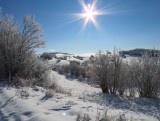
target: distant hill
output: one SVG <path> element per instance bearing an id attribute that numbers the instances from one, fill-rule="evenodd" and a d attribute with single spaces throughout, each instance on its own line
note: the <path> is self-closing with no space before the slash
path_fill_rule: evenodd
<path id="1" fill-rule="evenodd" d="M 72 55 L 72 54 L 60 52 L 45 52 L 41 54 L 40 57 L 44 59 L 48 59 L 49 60 L 53 58 L 57 58 L 57 55 L 60 54 L 66 57 Z"/>
<path id="2" fill-rule="evenodd" d="M 120 53 L 122 56 L 127 55 L 138 57 L 140 57 L 146 54 L 148 54 L 153 57 L 160 55 L 160 50 L 150 49 L 132 49 L 134 50 L 120 51 Z"/>
<path id="3" fill-rule="evenodd" d="M 119 52 L 122 57 L 126 57 L 126 55 L 128 55 L 134 57 L 141 57 L 146 54 L 147 54 L 152 57 L 160 56 L 160 50 L 152 49 L 145 49 L 139 48 L 141 49 L 126 50 L 121 51 Z M 81 60 L 85 59 L 84 58 L 84 57 L 77 55 L 76 56 L 73 54 L 66 53 L 60 52 L 44 52 L 44 53 L 40 55 L 40 58 L 51 60 L 53 58 L 64 60 L 68 59 L 67 58 L 67 57 L 71 57 Z"/>

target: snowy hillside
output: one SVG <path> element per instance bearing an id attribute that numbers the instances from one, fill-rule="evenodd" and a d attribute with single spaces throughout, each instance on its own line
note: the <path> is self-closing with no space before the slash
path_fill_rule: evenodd
<path id="1" fill-rule="evenodd" d="M 50 55 L 48 56 L 51 56 L 49 60 L 48 58 L 48 63 L 52 65 L 56 64 L 61 65 L 65 65 L 70 63 L 70 61 L 75 61 L 81 63 L 85 62 L 85 61 L 89 60 L 90 57 L 95 57 L 96 54 L 94 53 L 78 54 L 71 54 L 65 53 L 56 52 L 52 53 L 46 53 Z M 126 57 L 122 57 L 123 60 L 129 62 L 138 58 L 138 57 L 127 55 L 124 56 Z M 45 54 L 44 52 L 42 55 Z M 44 58 L 43 55 L 42 58 Z M 104 53 L 105 55 L 105 52 Z"/>
<path id="2" fill-rule="evenodd" d="M 56 52 L 58 53 L 50 53 L 54 55 L 50 58 L 53 58 L 48 60 L 49 64 L 53 65 L 51 64 L 55 65 L 53 64 L 64 65 L 71 63 L 69 62 L 71 61 L 75 61 L 81 63 L 88 60 L 89 59 L 91 55 L 89 54 L 85 54 L 87 55 L 83 54 L 79 55 L 75 54 L 71 54 L 61 53 Z"/>
<path id="3" fill-rule="evenodd" d="M 59 85 L 64 88 L 67 93 L 66 94 L 54 93 L 53 97 L 50 98 L 45 96 L 47 90 L 40 87 L 33 88 L 23 87 L 17 88 L 13 86 L 7 86 L 7 84 L 1 83 L 0 88 L 1 93 L 0 96 L 0 108 L 1 106 L 0 115 L 0 120 L 3 121 L 61 121 L 76 121 L 78 114 L 87 114 L 91 117 L 91 121 L 95 121 L 96 116 L 100 113 L 100 116 L 102 116 L 106 110 L 108 115 L 115 118 L 120 115 L 124 115 L 128 120 L 137 121 L 158 121 L 156 117 L 160 116 L 160 100 L 152 99 L 136 99 L 127 97 L 112 95 L 102 95 L 100 88 L 97 88 L 84 83 L 79 82 L 76 80 L 70 80 L 65 78 L 67 77 L 60 75 L 56 72 L 52 71 L 51 73 L 51 77 L 54 81 L 56 80 Z"/>
<path id="4" fill-rule="evenodd" d="M 50 79 L 54 82 L 56 82 L 61 92 L 57 92 L 53 90 L 48 90 L 37 86 L 32 88 L 30 87 L 24 87 L 8 86 L 8 84 L 1 82 L 0 85 L 0 121 L 65 121 L 84 121 L 80 118 L 87 116 L 89 117 L 91 121 L 99 121 L 105 117 L 109 117 L 113 121 L 117 121 L 118 118 L 124 118 L 124 121 L 159 121 L 160 117 L 160 100 L 158 99 L 140 98 L 136 98 L 124 96 L 105 94 L 103 94 L 99 86 L 92 85 L 82 82 L 78 81 L 78 79 L 74 78 L 67 78 L 67 76 L 61 75 L 54 71 L 50 70 Z M 90 56 L 86 56 L 84 57 L 76 55 L 61 53 L 55 53 L 52 59 L 48 60 L 48 65 L 68 65 L 71 61 L 75 61 L 81 63 L 86 62 L 84 61 L 89 60 Z M 127 56 L 122 61 L 132 62 L 130 61 L 137 59 L 137 57 Z M 90 120 L 83 120 L 88 121 Z"/>

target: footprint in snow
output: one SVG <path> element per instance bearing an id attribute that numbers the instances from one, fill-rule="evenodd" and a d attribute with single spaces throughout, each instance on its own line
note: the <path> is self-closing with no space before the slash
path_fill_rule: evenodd
<path id="1" fill-rule="evenodd" d="M 64 106 L 60 108 L 55 108 L 49 110 L 58 111 L 66 111 L 71 109 L 71 106 Z"/>
<path id="2" fill-rule="evenodd" d="M 25 112 L 22 114 L 29 117 L 32 116 L 32 112 L 30 111 L 26 111 L 28 112 Z"/>

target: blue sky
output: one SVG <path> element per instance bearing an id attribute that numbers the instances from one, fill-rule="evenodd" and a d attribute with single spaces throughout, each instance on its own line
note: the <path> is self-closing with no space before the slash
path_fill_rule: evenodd
<path id="1" fill-rule="evenodd" d="M 4 14 L 12 14 L 17 21 L 21 21 L 24 15 L 35 15 L 37 20 L 40 24 L 43 30 L 43 37 L 46 41 L 46 48 L 40 49 L 37 51 L 41 52 L 51 50 L 59 51 L 64 52 L 75 53 L 96 52 L 99 50 L 112 50 L 115 46 L 120 49 L 125 50 L 137 48 L 160 48 L 160 0 L 98 0 L 96 7 L 98 9 L 103 8 L 107 11 L 111 12 L 110 14 L 102 15 L 95 18 L 97 22 L 101 27 L 101 30 L 97 30 L 92 22 L 89 22 L 86 27 L 85 31 L 81 32 L 81 28 L 84 22 L 84 18 L 78 21 L 73 22 L 74 17 L 73 14 L 82 12 L 82 7 L 78 0 L 0 0 L 0 5 L 2 8 Z M 92 0 L 85 0 L 86 4 L 92 3 Z"/>

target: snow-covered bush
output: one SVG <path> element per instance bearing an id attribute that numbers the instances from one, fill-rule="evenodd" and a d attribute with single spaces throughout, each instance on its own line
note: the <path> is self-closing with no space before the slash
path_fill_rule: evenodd
<path id="1" fill-rule="evenodd" d="M 27 89 L 23 89 L 21 90 L 20 90 L 18 95 L 19 95 L 20 98 L 25 98 L 29 97 L 29 94 Z"/>
<path id="2" fill-rule="evenodd" d="M 102 115 L 101 114 L 101 113 L 97 111 L 96 118 L 97 119 L 92 119 L 94 121 L 128 121 L 125 115 L 125 114 L 120 115 L 116 115 L 112 114 L 114 115 L 109 115 L 105 109 Z M 76 121 L 90 121 L 91 119 L 91 118 L 89 114 L 85 113 L 86 114 L 80 113 L 78 113 L 77 116 Z M 132 119 L 130 120 L 132 121 Z"/>
<path id="3" fill-rule="evenodd" d="M 150 57 L 147 55 L 141 58 L 137 59 L 137 61 L 133 61 L 131 64 L 131 67 L 130 72 L 132 76 L 131 80 L 133 86 L 134 84 L 135 86 L 138 90 L 140 98 L 141 97 L 150 97 L 148 98 L 154 97 L 158 97 L 159 92 L 160 88 L 160 58 L 158 57 Z"/>
<path id="4" fill-rule="evenodd" d="M 34 64 L 34 68 L 33 66 L 31 73 L 30 71 L 31 79 L 30 78 L 31 85 L 36 85 L 41 86 L 47 88 L 48 88 L 48 85 L 49 87 L 52 83 L 50 78 L 49 75 L 50 74 L 49 67 L 50 66 L 46 65 L 48 64 L 40 60 L 36 60 Z"/>
<path id="5" fill-rule="evenodd" d="M 45 96 L 49 98 L 53 97 L 55 93 L 55 91 L 50 89 L 48 91 L 47 89 Z"/>
<path id="6" fill-rule="evenodd" d="M 4 69 L 0 71 L 0 75 L 9 80 L 9 81 L 13 81 L 14 76 L 15 77 L 18 77 L 26 79 L 30 79 L 36 77 L 37 77 L 37 75 L 33 75 L 37 73 L 35 73 L 35 69 L 37 62 L 37 58 L 34 51 L 35 48 L 38 48 L 44 45 L 44 41 L 42 39 L 40 34 L 41 30 L 39 24 L 36 22 L 35 17 L 31 16 L 28 16 L 24 17 L 22 25 L 14 21 L 13 17 L 11 16 L 6 15 L 6 16 L 1 15 L 0 18 L 0 66 L 4 67 L 2 68 Z M 38 77 L 39 79 L 40 75 L 38 75 Z M 41 73 L 42 72 L 38 73 L 41 74 Z"/>
<path id="7" fill-rule="evenodd" d="M 44 53 L 39 57 L 41 58 L 47 60 L 45 59 L 51 60 L 52 58 L 52 54 L 48 53 L 44 52 L 46 53 Z"/>
<path id="8" fill-rule="evenodd" d="M 78 78 L 78 81 L 83 81 L 84 79 L 82 75 L 81 74 Z"/>
<path id="9" fill-rule="evenodd" d="M 83 60 L 83 57 L 79 56 L 72 56 L 75 58 L 81 60 Z"/>
<path id="10" fill-rule="evenodd" d="M 91 119 L 89 115 L 87 114 L 77 114 L 77 116 L 76 121 L 91 121 Z"/>
<path id="11" fill-rule="evenodd" d="M 123 62 L 122 59 L 118 53 L 119 52 L 114 51 L 112 55 L 110 53 L 106 52 L 105 54 L 100 51 L 96 56 L 92 65 L 90 71 L 91 76 L 96 80 L 97 80 L 101 88 L 103 93 L 109 93 L 114 94 L 118 93 L 122 95 L 124 93 L 126 84 L 127 76 L 127 63 Z"/>
<path id="12" fill-rule="evenodd" d="M 81 70 L 80 63 L 75 61 L 70 61 L 69 67 L 70 69 L 70 74 L 71 76 L 76 78 L 79 77 L 80 73 L 80 68 Z"/>
<path id="13" fill-rule="evenodd" d="M 55 66 L 51 69 L 54 71 L 58 71 L 57 72 L 62 75 L 67 75 L 68 74 L 70 70 L 68 65 L 53 65 Z"/>
<path id="14" fill-rule="evenodd" d="M 61 74 L 72 77 L 72 78 L 76 78 L 81 80 L 82 81 L 86 76 L 86 67 L 82 64 L 79 63 L 75 61 L 70 61 L 70 64 L 68 65 L 55 65 L 53 69 L 53 70 L 59 72 L 57 73 Z"/>

